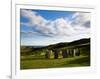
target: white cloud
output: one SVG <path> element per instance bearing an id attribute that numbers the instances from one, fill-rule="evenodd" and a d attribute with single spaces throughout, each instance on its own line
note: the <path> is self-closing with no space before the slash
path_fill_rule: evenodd
<path id="1" fill-rule="evenodd" d="M 58 35 L 62 35 L 69 36 L 73 35 L 75 32 L 72 26 L 71 25 L 69 20 L 65 20 L 64 18 L 58 18 L 60 19 L 56 19 L 54 22 L 55 27 Z"/>
<path id="2" fill-rule="evenodd" d="M 84 26 L 84 23 L 85 25 L 88 21 L 89 23 L 91 18 L 90 13 L 88 13 L 76 12 L 72 17 L 73 21 L 72 22 L 73 25 L 79 25 L 85 27 L 91 27 L 89 26 Z"/>
<path id="3" fill-rule="evenodd" d="M 34 29 L 30 31 L 32 32 L 26 32 L 29 33 L 36 33 L 37 31 L 37 34 L 44 35 L 44 36 L 53 37 L 51 38 L 58 40 L 55 38 L 58 38 L 61 42 L 63 39 L 69 41 L 67 40 L 72 40 L 70 41 L 77 39 L 90 37 L 90 25 L 87 24 L 89 26 L 85 26 L 88 21 L 89 23 L 90 21 L 90 13 L 87 13 L 77 12 L 73 14 L 71 19 L 73 20 L 68 20 L 70 19 L 66 17 L 66 19 L 64 18 L 58 18 L 55 20 L 47 20 L 41 16 L 37 13 L 33 11 L 29 10 L 21 10 L 21 16 L 25 17 L 30 21 L 26 23 L 21 23 L 21 25 L 25 25 Z"/>
<path id="4" fill-rule="evenodd" d="M 44 26 L 46 24 L 43 24 L 47 22 L 47 20 L 46 20 L 41 16 L 37 14 L 37 13 L 30 10 L 23 10 L 22 8 L 21 12 L 21 16 L 25 17 L 29 19 L 29 24 L 28 22 L 29 26 L 37 25 L 38 26 Z"/>

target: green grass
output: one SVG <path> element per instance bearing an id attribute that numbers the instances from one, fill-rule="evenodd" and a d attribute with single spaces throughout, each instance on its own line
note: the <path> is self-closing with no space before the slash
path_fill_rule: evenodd
<path id="1" fill-rule="evenodd" d="M 44 56 L 24 56 L 22 57 L 21 55 L 21 66 L 20 64 L 21 69 L 31 69 L 46 68 L 51 68 L 66 67 L 79 67 L 90 66 L 90 57 L 86 56 L 79 56 L 67 58 L 52 59 L 45 59 Z"/>

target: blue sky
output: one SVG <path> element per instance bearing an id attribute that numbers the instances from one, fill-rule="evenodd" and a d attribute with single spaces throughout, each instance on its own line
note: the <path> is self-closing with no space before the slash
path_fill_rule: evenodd
<path id="1" fill-rule="evenodd" d="M 77 12 L 67 11 L 61 11 L 45 10 L 35 10 L 25 9 L 21 9 L 20 12 L 20 27 L 21 41 L 21 45 L 48 45 L 57 43 L 62 42 L 68 42 L 84 38 L 89 38 L 90 36 L 90 13 Z"/>
<path id="2" fill-rule="evenodd" d="M 58 18 L 62 18 L 63 16 L 63 18 L 68 17 L 70 18 L 73 13 L 76 13 L 72 11 L 60 11 L 46 10 L 32 10 L 33 12 L 37 12 L 39 15 L 44 17 L 45 19 L 50 20 L 54 20 Z M 25 21 L 23 22 L 28 21 L 28 19 L 24 17 L 21 17 L 21 20 L 22 22 Z"/>

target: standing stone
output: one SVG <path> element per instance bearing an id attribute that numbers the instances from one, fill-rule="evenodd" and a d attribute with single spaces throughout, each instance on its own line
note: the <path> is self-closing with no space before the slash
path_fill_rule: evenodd
<path id="1" fill-rule="evenodd" d="M 72 58 L 74 55 L 74 51 L 75 50 L 71 49 L 71 54 Z"/>
<path id="2" fill-rule="evenodd" d="M 50 57 L 50 53 L 49 50 L 46 50 L 45 57 L 47 59 L 51 58 Z"/>
<path id="3" fill-rule="evenodd" d="M 73 49 L 73 56 L 77 55 L 76 54 L 76 49 Z"/>
<path id="4" fill-rule="evenodd" d="M 80 50 L 78 49 L 77 57 L 78 56 L 80 56 Z"/>
<path id="5" fill-rule="evenodd" d="M 70 51 L 69 56 L 72 57 L 73 55 L 73 49 L 70 49 Z"/>
<path id="6" fill-rule="evenodd" d="M 69 49 L 69 58 L 71 55 L 71 49 Z"/>
<path id="7" fill-rule="evenodd" d="M 70 51 L 71 50 L 67 49 L 67 56 L 69 56 Z"/>
<path id="8" fill-rule="evenodd" d="M 50 50 L 50 58 L 54 58 L 54 55 L 52 50 Z"/>
<path id="9" fill-rule="evenodd" d="M 76 52 L 76 56 L 80 56 L 80 51 L 77 47 Z"/>
<path id="10" fill-rule="evenodd" d="M 56 50 L 54 50 L 54 59 L 58 59 L 58 51 Z"/>
<path id="11" fill-rule="evenodd" d="M 63 58 L 62 54 L 62 50 L 59 50 L 59 58 Z"/>
<path id="12" fill-rule="evenodd" d="M 76 47 L 75 55 L 77 56 L 78 50 Z"/>
<path id="13" fill-rule="evenodd" d="M 65 58 L 69 55 L 67 55 L 67 50 L 62 50 L 62 54 L 63 58 Z"/>

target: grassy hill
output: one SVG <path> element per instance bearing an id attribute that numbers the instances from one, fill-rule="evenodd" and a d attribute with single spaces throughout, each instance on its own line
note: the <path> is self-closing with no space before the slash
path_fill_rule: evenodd
<path id="1" fill-rule="evenodd" d="M 46 46 L 20 46 L 20 52 L 21 50 L 20 54 L 21 52 L 20 59 L 21 57 L 20 62 L 21 60 L 20 64 L 20 68 L 23 69 L 30 69 L 45 68 L 56 68 L 60 67 L 58 68 L 65 67 L 79 67 L 90 66 L 90 38 L 88 39 L 82 39 L 70 42 L 64 42 L 50 45 Z M 78 46 L 82 46 L 79 48 L 80 50 L 81 55 L 80 56 L 70 57 L 64 58 L 60 57 L 63 55 L 60 54 L 58 58 L 59 59 L 54 59 L 52 54 L 50 58 L 51 59 L 47 59 L 46 60 L 45 55 L 46 50 L 56 50 L 67 49 L 67 47 L 76 47 Z M 84 45 L 84 44 L 89 44 L 85 46 Z"/>

